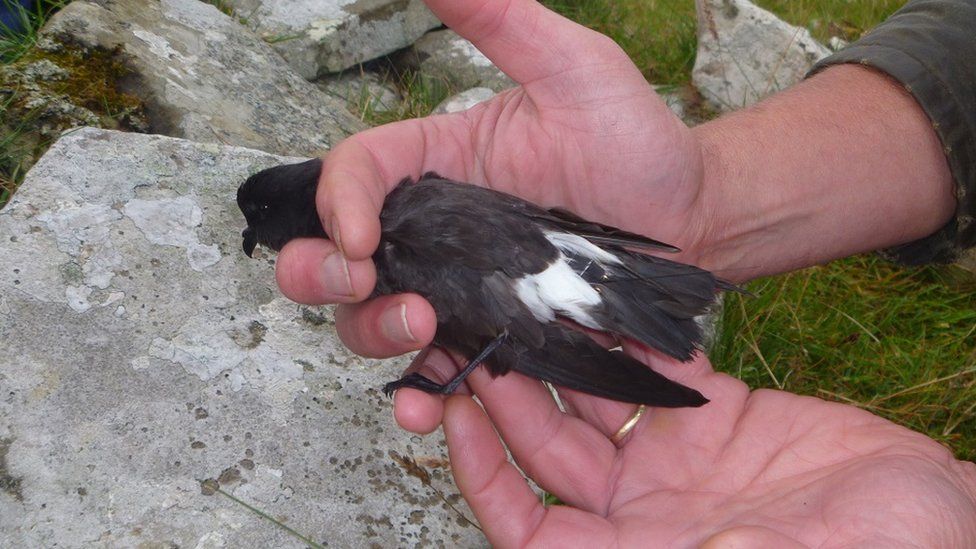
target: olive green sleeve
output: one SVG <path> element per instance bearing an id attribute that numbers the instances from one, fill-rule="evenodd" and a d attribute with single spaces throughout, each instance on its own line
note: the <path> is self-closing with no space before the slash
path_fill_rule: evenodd
<path id="1" fill-rule="evenodd" d="M 952 261 L 960 251 L 976 245 L 976 109 L 976 0 L 916 0 L 910 2 L 884 22 L 848 47 L 823 60 L 815 66 L 810 75 L 832 65 L 854 63 L 869 66 L 888 75 L 903 85 L 929 117 L 940 140 L 956 185 L 957 209 L 955 217 L 937 233 L 923 239 L 886 250 L 887 255 L 900 262 L 911 264 Z"/>

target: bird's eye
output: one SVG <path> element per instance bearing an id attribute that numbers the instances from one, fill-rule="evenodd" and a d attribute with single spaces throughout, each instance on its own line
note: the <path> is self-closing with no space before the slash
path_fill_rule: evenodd
<path id="1" fill-rule="evenodd" d="M 261 211 L 266 211 L 270 209 L 270 205 L 268 204 L 261 204 L 259 207 Z"/>

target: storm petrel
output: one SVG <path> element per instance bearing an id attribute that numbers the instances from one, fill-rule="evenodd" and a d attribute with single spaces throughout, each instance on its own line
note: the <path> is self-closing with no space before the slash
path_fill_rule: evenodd
<path id="1" fill-rule="evenodd" d="M 469 357 L 470 362 L 452 381 L 441 385 L 414 372 L 383 387 L 387 395 L 404 386 L 449 395 L 477 365 L 484 363 L 492 375 L 502 375 L 512 370 L 568 388 L 619 401 L 662 407 L 698 407 L 709 401 L 697 391 L 674 382 L 618 350 L 608 350 L 563 321 L 638 341 L 680 361 L 688 361 L 701 346 L 702 332 L 694 317 L 706 313 L 720 291 L 738 288 L 702 269 L 634 251 L 678 251 L 675 247 L 639 235 L 589 221 L 562 209 L 544 209 L 511 195 L 478 186 L 451 181 L 429 172 L 418 181 L 404 179 L 386 198 L 381 214 L 382 238 L 373 256 L 378 278 L 373 296 L 414 291 L 428 300 L 437 314 L 437 329 L 433 344 Z M 240 186 L 236 198 L 249 226 L 242 233 L 244 251 L 249 257 L 258 243 L 277 251 L 296 237 L 327 237 L 316 211 L 315 196 L 322 160 L 272 167 L 250 177 Z"/>

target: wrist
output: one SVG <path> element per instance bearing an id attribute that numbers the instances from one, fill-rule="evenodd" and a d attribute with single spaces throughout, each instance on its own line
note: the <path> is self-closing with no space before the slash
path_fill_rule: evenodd
<path id="1" fill-rule="evenodd" d="M 704 169 L 699 208 L 704 220 L 699 246 L 701 265 L 737 281 L 814 265 L 851 254 L 887 247 L 921 238 L 939 229 L 951 217 L 955 204 L 952 181 L 940 142 L 922 110 L 900 85 L 882 74 L 856 66 L 838 66 L 748 109 L 718 118 L 693 130 L 700 145 Z"/>

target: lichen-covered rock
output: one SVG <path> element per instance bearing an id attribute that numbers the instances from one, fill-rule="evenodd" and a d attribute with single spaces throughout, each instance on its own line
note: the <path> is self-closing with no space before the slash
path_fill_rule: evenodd
<path id="1" fill-rule="evenodd" d="M 803 78 L 816 62 L 830 54 L 830 50 L 814 40 L 806 29 L 789 25 L 772 14 L 745 0 L 696 0 L 698 19 L 698 50 L 692 76 L 693 83 L 712 107 L 720 111 L 731 111 L 749 105 L 768 95 L 793 84 Z"/>
<path id="2" fill-rule="evenodd" d="M 497 95 L 493 90 L 483 87 L 476 87 L 447 98 L 433 109 L 432 114 L 443 114 L 463 111 L 468 109 Z"/>
<path id="3" fill-rule="evenodd" d="M 428 33 L 416 43 L 412 49 L 419 72 L 423 78 L 435 81 L 442 81 L 457 89 L 468 89 L 478 87 L 488 88 L 496 92 L 514 87 L 518 85 L 497 67 L 469 41 L 450 30 L 442 30 Z"/>
<path id="4" fill-rule="evenodd" d="M 461 516 L 472 516 L 453 488 L 440 436 L 414 437 L 394 426 L 390 402 L 377 388 L 400 373 L 406 360 L 375 361 L 355 357 L 337 341 L 330 310 L 298 306 L 282 297 L 274 287 L 273 258 L 247 259 L 240 249 L 241 216 L 234 201 L 236 187 L 249 173 L 289 159 L 241 148 L 191 142 L 158 136 L 81 128 L 58 141 L 29 173 L 26 182 L 0 215 L 0 425 L 0 547 L 303 547 L 307 544 L 244 505 L 248 505 L 314 541 L 336 547 L 429 545 L 483 546 L 482 534 Z"/>
<path id="5" fill-rule="evenodd" d="M 227 0 L 226 2 L 274 47 L 301 76 L 311 80 L 323 74 L 340 71 L 408 46 L 429 30 L 442 25 L 421 0 Z"/>
<path id="6" fill-rule="evenodd" d="M 42 31 L 46 38 L 96 50 L 119 52 L 129 72 L 122 82 L 126 89 L 138 95 L 146 105 L 152 131 L 193 140 L 246 146 L 280 154 L 313 155 L 329 148 L 340 139 L 364 127 L 362 123 L 348 112 L 343 102 L 328 96 L 290 70 L 264 41 L 213 6 L 197 0 L 111 0 L 86 1 L 78 0 L 69 4 L 52 18 Z"/>

